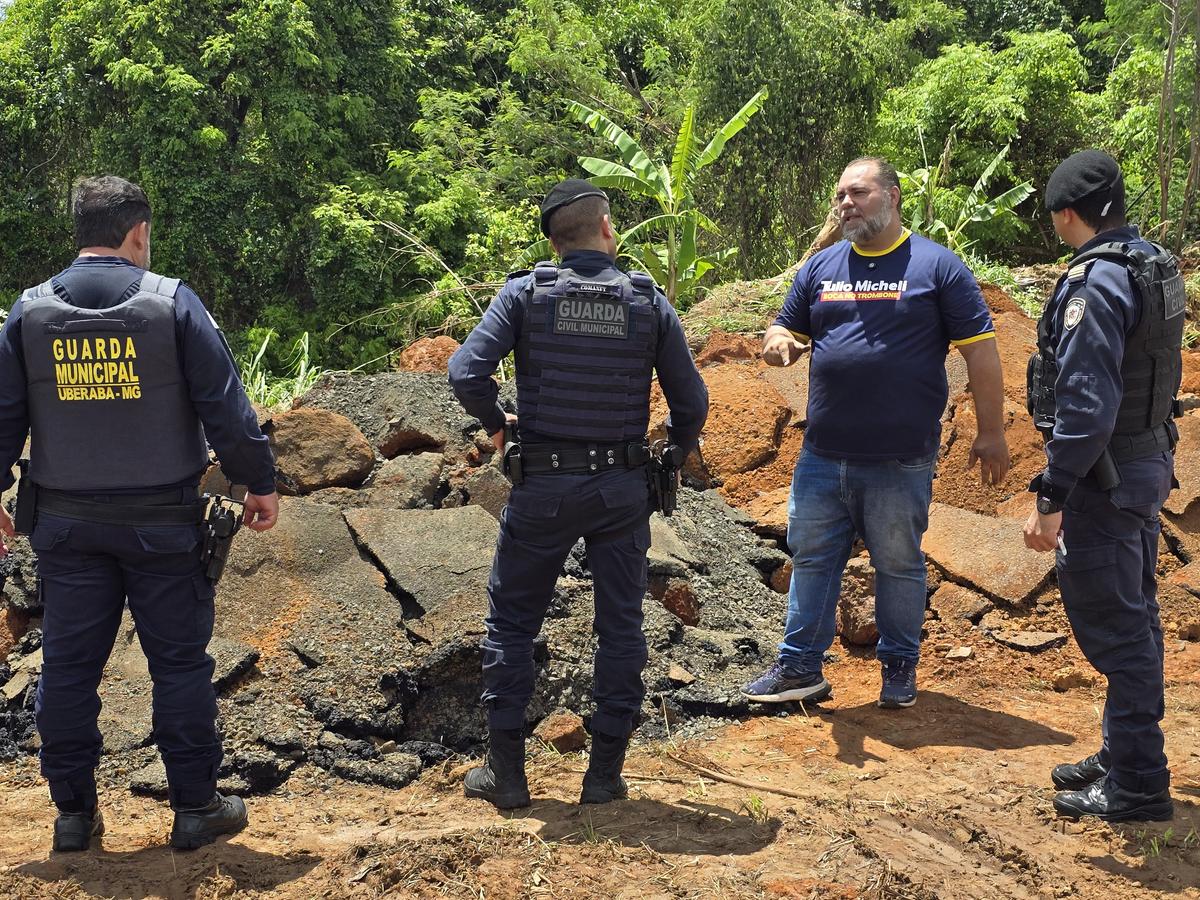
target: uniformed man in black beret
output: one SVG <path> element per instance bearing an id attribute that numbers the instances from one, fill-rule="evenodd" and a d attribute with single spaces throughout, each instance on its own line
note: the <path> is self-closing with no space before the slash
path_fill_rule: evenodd
<path id="1" fill-rule="evenodd" d="M 1029 409 L 1046 442 L 1047 467 L 1030 487 L 1038 497 L 1025 527 L 1025 545 L 1037 551 L 1057 550 L 1056 566 L 1063 603 L 1079 646 L 1092 665 L 1109 679 L 1100 750 L 1080 762 L 1054 767 L 1055 809 L 1066 817 L 1094 816 L 1111 821 L 1169 820 L 1173 813 L 1161 720 L 1164 711 L 1163 642 L 1155 585 L 1160 509 L 1174 483 L 1173 464 L 1185 304 L 1184 286 L 1174 258 L 1127 223 L 1122 175 L 1116 161 L 1099 150 L 1086 150 L 1069 157 L 1052 174 L 1045 192 L 1056 234 L 1077 251 L 1038 323 L 1038 350 L 1029 367 Z"/>
<path id="2" fill-rule="evenodd" d="M 694 365 L 676 312 L 646 274 L 622 272 L 615 264 L 617 245 L 605 193 L 585 180 L 569 179 L 552 188 L 541 207 L 541 227 L 561 261 L 513 274 L 449 364 L 449 383 L 467 411 L 479 419 L 504 457 L 513 488 L 505 508 L 488 589 L 490 604 L 483 644 L 483 701 L 487 710 L 489 745 L 486 763 L 466 775 L 465 793 L 506 809 L 530 804 L 524 765 L 525 714 L 535 683 L 533 647 L 567 556 L 579 538 L 586 540 L 587 564 L 593 577 L 598 641 L 593 688 L 592 747 L 580 802 L 601 804 L 627 795 L 621 772 L 627 745 L 645 694 L 641 674 L 648 656 L 642 628 L 652 494 L 648 478 L 651 383 L 655 375 L 670 408 L 668 439 L 686 451 L 696 445 L 707 414 L 707 391 Z M 505 415 L 492 374 L 509 352 L 516 353 L 517 416 Z M 506 419 L 515 423 L 516 441 L 505 447 Z"/>

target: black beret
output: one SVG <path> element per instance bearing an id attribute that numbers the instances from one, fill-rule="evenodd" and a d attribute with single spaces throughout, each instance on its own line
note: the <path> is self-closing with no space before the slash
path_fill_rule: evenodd
<path id="1" fill-rule="evenodd" d="M 1091 149 L 1078 152 L 1067 158 L 1054 171 L 1047 182 L 1045 198 L 1046 205 L 1051 211 L 1058 212 L 1099 191 L 1109 191 L 1109 199 L 1116 199 L 1117 193 L 1114 189 L 1120 188 L 1119 195 L 1123 200 L 1124 188 L 1120 168 L 1114 159 L 1100 150 Z"/>
<path id="2" fill-rule="evenodd" d="M 554 186 L 546 196 L 541 206 L 540 226 L 543 235 L 550 237 L 549 220 L 553 213 L 559 209 L 586 197 L 599 197 L 608 199 L 606 194 L 586 180 L 582 179 L 567 179 Z"/>

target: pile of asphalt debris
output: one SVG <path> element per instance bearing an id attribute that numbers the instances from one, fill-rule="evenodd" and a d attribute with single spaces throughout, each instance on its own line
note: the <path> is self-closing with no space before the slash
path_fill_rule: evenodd
<path id="1" fill-rule="evenodd" d="M 239 533 L 218 591 L 216 633 L 211 646 L 227 758 L 221 773 L 226 788 L 251 793 L 272 790 L 299 766 L 310 763 L 337 777 L 399 788 L 432 764 L 478 749 L 486 731 L 478 697 L 486 583 L 508 485 L 496 464 L 487 435 L 458 408 L 441 375 L 393 372 L 372 376 L 330 375 L 291 410 L 263 417 L 276 448 L 283 496 L 279 525 L 267 534 Z M 645 623 L 650 655 L 641 738 L 686 734 L 750 712 L 738 688 L 772 662 L 786 607 L 787 555 L 775 539 L 760 536 L 753 521 L 711 491 L 684 486 L 673 518 L 653 517 Z M 531 726 L 558 709 L 589 715 L 593 657 L 592 580 L 582 542 L 566 560 L 536 651 L 537 685 L 528 713 Z M 109 784 L 152 794 L 165 793 L 165 780 L 152 743 L 150 676 L 127 615 L 102 686 L 105 751 L 99 776 Z M 37 582 L 28 545 L 22 539 L 3 565 L 3 600 L 18 638 L 0 667 L 0 760 L 38 749 L 31 711 L 41 662 Z M 209 490 L 224 487 L 218 468 L 205 477 Z M 513 393 L 507 384 L 502 395 L 511 408 Z"/>

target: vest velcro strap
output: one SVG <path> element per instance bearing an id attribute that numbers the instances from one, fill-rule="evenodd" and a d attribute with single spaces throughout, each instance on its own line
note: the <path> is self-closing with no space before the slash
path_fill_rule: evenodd
<path id="1" fill-rule="evenodd" d="M 651 459 L 650 447 L 644 441 L 619 444 L 598 444 L 530 449 L 522 449 L 521 456 L 524 475 L 597 473 L 619 468 L 632 469 L 646 465 Z"/>
<path id="2" fill-rule="evenodd" d="M 1173 452 L 1174 442 L 1170 423 L 1164 423 L 1140 433 L 1113 435 L 1108 446 L 1115 460 L 1120 463 L 1157 455 L 1162 452 Z"/>
<path id="3" fill-rule="evenodd" d="M 38 493 L 37 512 L 95 523 L 135 526 L 166 525 L 198 525 L 204 520 L 205 504 L 199 501 L 189 504 L 153 505 L 139 505 L 132 500 L 145 498 L 131 498 L 127 503 L 106 503 L 79 499 L 59 492 L 42 490 Z M 180 492 L 176 491 L 171 495 L 177 498 Z"/>

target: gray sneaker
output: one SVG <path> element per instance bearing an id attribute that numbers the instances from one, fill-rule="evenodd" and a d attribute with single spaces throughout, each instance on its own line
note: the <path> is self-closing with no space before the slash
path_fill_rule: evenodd
<path id="1" fill-rule="evenodd" d="M 831 696 L 831 686 L 821 673 L 790 673 L 781 663 L 776 662 L 761 676 L 741 688 L 741 692 L 747 699 L 759 702 L 778 703 L 794 701 L 818 702 Z"/>

